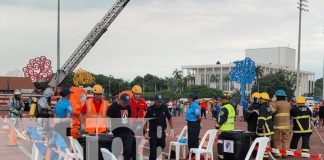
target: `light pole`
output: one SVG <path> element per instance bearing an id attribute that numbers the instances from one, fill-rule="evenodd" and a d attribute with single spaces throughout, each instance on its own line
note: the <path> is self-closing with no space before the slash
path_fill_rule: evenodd
<path id="1" fill-rule="evenodd" d="M 295 96 L 299 96 L 299 88 L 300 76 L 299 78 L 300 70 L 300 54 L 301 32 L 301 21 L 302 11 L 304 11 L 308 12 L 308 10 L 306 8 L 309 6 L 305 4 L 309 1 L 305 0 L 299 0 L 298 4 L 299 14 L 299 28 L 298 45 L 298 49 L 297 66 L 297 76 L 296 81 L 297 79 L 296 86 L 296 93 L 297 95 Z"/>
<path id="2" fill-rule="evenodd" d="M 324 56 L 323 58 L 323 84 L 322 91 L 323 89 L 322 96 L 322 100 L 324 100 Z"/>

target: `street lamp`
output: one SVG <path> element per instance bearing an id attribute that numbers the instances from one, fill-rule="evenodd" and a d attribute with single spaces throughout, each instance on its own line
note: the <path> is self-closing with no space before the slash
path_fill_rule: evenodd
<path id="1" fill-rule="evenodd" d="M 299 14 L 299 28 L 298 45 L 298 50 L 297 67 L 297 76 L 296 81 L 297 79 L 296 86 L 296 96 L 300 95 L 299 94 L 299 85 L 300 79 L 299 75 L 300 73 L 300 54 L 301 32 L 301 21 L 302 11 L 308 12 L 308 10 L 306 8 L 309 6 L 305 4 L 309 1 L 305 0 L 299 0 L 298 4 Z"/>

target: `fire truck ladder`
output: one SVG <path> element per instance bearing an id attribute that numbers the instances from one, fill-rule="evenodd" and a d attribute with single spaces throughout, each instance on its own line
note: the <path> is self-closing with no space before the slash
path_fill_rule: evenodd
<path id="1" fill-rule="evenodd" d="M 110 10 L 109 10 L 99 23 L 96 24 L 96 25 L 81 43 L 78 47 L 64 64 L 53 77 L 50 82 L 49 85 L 55 87 L 59 85 L 66 77 L 69 73 L 73 72 L 73 71 L 87 54 L 88 54 L 91 49 L 105 32 L 107 31 L 107 29 L 112 23 L 119 14 L 128 3 L 131 0 L 117 0 Z"/>

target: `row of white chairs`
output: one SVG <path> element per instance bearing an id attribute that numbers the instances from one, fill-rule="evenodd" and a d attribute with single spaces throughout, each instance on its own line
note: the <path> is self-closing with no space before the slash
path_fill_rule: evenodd
<path id="1" fill-rule="evenodd" d="M 213 147 L 215 140 L 217 137 L 218 130 L 216 129 L 210 129 L 212 130 L 207 130 L 207 131 L 201 140 L 201 141 L 198 148 L 194 148 L 190 149 L 189 154 L 189 160 L 191 160 L 192 153 L 195 153 L 195 158 L 196 160 L 200 160 L 200 156 L 203 155 L 205 156 L 205 159 L 209 159 L 209 155 L 211 159 L 212 160 L 213 160 Z M 175 152 L 176 156 L 175 159 L 178 160 L 180 159 L 180 152 L 182 147 L 182 152 L 183 158 L 184 160 L 186 155 L 185 148 L 186 150 L 188 144 L 187 142 L 183 143 L 180 143 L 181 139 L 188 139 L 188 130 L 187 126 L 185 126 L 180 133 L 180 134 L 177 139 L 177 141 L 172 141 L 170 142 L 169 151 L 169 155 L 168 159 L 170 159 L 171 151 L 172 146 L 175 146 Z M 249 160 L 256 145 L 258 144 L 258 148 L 257 153 L 255 160 L 262 160 L 268 143 L 270 139 L 267 137 L 259 137 L 254 140 L 254 141 L 250 147 L 248 152 L 245 158 L 245 160 Z M 204 145 L 206 141 L 208 141 L 206 147 L 204 147 Z"/>
<path id="2" fill-rule="evenodd" d="M 191 160 L 192 153 L 195 153 L 195 158 L 196 160 L 200 160 L 201 155 L 205 155 L 205 159 L 209 159 L 213 160 L 213 146 L 215 141 L 217 137 L 218 130 L 216 129 L 210 129 L 212 130 L 207 130 L 207 131 L 201 140 L 198 148 L 194 148 L 190 149 L 189 154 L 189 159 Z M 188 130 L 186 125 L 182 130 L 176 141 L 171 141 L 170 144 L 169 151 L 169 155 L 168 159 L 170 159 L 171 151 L 171 147 L 174 146 L 176 155 L 175 159 L 178 160 L 180 159 L 180 152 L 182 148 L 182 155 L 184 160 L 186 157 L 186 149 L 188 144 L 187 142 L 181 143 L 181 139 L 187 139 L 188 137 Z M 259 137 L 258 139 L 257 137 L 251 146 L 245 158 L 245 160 L 249 160 L 256 145 L 258 144 L 258 149 L 257 154 L 255 158 L 255 160 L 262 160 L 268 143 L 270 139 L 267 137 Z M 83 154 L 83 149 L 79 142 L 75 139 L 71 137 L 70 136 L 70 141 L 72 148 L 73 153 L 72 151 L 71 153 L 67 148 L 66 153 L 69 155 L 78 160 L 82 160 L 84 159 Z M 102 148 L 101 147 L 101 151 L 105 160 L 117 160 L 117 159 L 108 149 Z M 40 155 L 35 145 L 33 145 L 32 160 L 38 160 Z M 207 140 L 207 144 L 204 148 L 204 145 Z"/>

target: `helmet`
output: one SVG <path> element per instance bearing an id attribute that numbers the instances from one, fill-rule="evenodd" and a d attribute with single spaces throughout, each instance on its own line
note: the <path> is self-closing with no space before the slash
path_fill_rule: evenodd
<path id="1" fill-rule="evenodd" d="M 260 93 L 259 92 L 255 92 L 252 94 L 252 98 L 260 98 Z"/>
<path id="2" fill-rule="evenodd" d="M 299 104 L 305 104 L 306 102 L 305 98 L 302 96 L 298 96 L 296 100 L 296 103 Z"/>
<path id="3" fill-rule="evenodd" d="M 136 85 L 132 87 L 132 92 L 136 93 L 137 94 L 142 94 L 142 88 L 138 85 Z"/>
<path id="4" fill-rule="evenodd" d="M 14 95 L 21 95 L 21 91 L 18 89 L 17 88 L 14 92 Z"/>
<path id="5" fill-rule="evenodd" d="M 94 94 L 102 94 L 103 93 L 103 89 L 101 85 L 100 85 L 97 84 L 93 86 L 92 91 Z"/>
<path id="6" fill-rule="evenodd" d="M 223 93 L 223 96 L 220 98 L 223 99 L 230 100 L 231 98 L 229 93 Z"/>
<path id="7" fill-rule="evenodd" d="M 265 92 L 262 92 L 260 95 L 260 97 L 261 99 L 270 100 L 269 94 Z"/>
<path id="8" fill-rule="evenodd" d="M 197 95 L 193 92 L 189 93 L 189 95 L 188 93 L 187 98 L 196 99 L 197 99 Z"/>
<path id="9" fill-rule="evenodd" d="M 275 93 L 276 96 L 280 96 L 285 97 L 287 96 L 285 92 L 286 91 L 279 89 L 281 90 L 277 90 Z"/>

